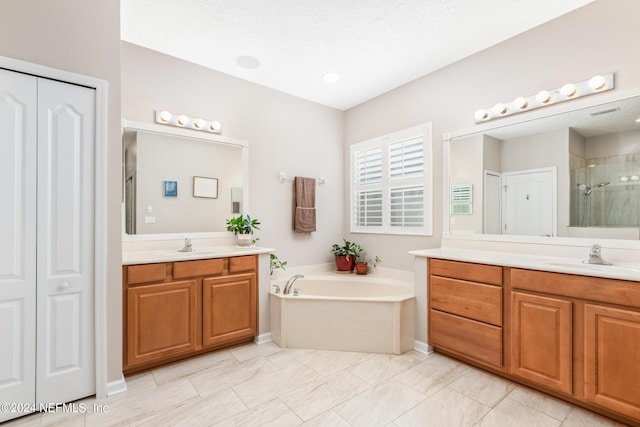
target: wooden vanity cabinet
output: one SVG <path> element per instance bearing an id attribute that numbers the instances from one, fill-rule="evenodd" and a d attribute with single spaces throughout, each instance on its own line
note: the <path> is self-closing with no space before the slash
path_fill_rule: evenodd
<path id="1" fill-rule="evenodd" d="M 436 259 L 428 259 L 428 321 L 429 343 L 437 350 L 501 375 L 632 425 L 640 425 L 640 282 L 629 281 Z"/>
<path id="2" fill-rule="evenodd" d="M 509 373 L 550 389 L 562 392 L 574 398 L 630 418 L 640 425 L 640 283 L 636 282 L 521 269 L 510 269 L 511 307 L 511 357 Z"/>
<path id="3" fill-rule="evenodd" d="M 124 331 L 124 372 L 129 373 L 199 353 L 253 339 L 257 332 L 257 256 L 248 256 L 123 266 Z"/>
<path id="4" fill-rule="evenodd" d="M 503 369 L 503 303 L 502 271 L 501 267 L 454 261 L 429 259 L 429 320 L 428 324 L 429 334 L 429 344 L 444 351 L 458 355 L 495 369 Z"/>

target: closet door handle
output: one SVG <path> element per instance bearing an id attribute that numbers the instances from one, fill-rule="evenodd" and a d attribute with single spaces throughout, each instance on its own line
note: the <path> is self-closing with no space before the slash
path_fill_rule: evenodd
<path id="1" fill-rule="evenodd" d="M 70 285 L 69 282 L 65 281 L 58 285 L 58 290 L 62 291 L 68 288 L 69 288 Z"/>

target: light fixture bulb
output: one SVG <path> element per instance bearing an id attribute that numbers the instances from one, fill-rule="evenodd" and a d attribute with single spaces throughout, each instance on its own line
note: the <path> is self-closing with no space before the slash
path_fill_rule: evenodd
<path id="1" fill-rule="evenodd" d="M 563 86 L 562 87 L 560 91 L 564 97 L 568 98 L 576 94 L 577 89 L 575 85 L 571 83 L 568 83 Z"/>
<path id="2" fill-rule="evenodd" d="M 168 122 L 171 118 L 171 113 L 170 113 L 167 111 L 162 111 L 159 116 L 160 120 L 165 123 Z"/>
<path id="3" fill-rule="evenodd" d="M 603 76 L 599 75 L 592 77 L 589 81 L 588 85 L 592 90 L 597 91 L 602 89 L 606 86 L 606 82 Z"/>
<path id="4" fill-rule="evenodd" d="M 329 73 L 325 73 L 322 78 L 325 82 L 332 83 L 336 82 L 340 77 L 337 73 L 333 72 L 327 72 Z"/>
<path id="5" fill-rule="evenodd" d="M 195 120 L 193 126 L 197 129 L 201 129 L 205 126 L 206 122 L 205 120 L 200 118 Z"/>
<path id="6" fill-rule="evenodd" d="M 629 178 L 633 181 L 637 181 L 640 180 L 640 177 L 638 175 L 634 175 Z"/>
<path id="7" fill-rule="evenodd" d="M 489 117 L 488 113 L 485 110 L 479 109 L 477 110 L 476 110 L 474 114 L 474 118 L 478 121 L 484 120 L 489 118 Z"/>
<path id="8" fill-rule="evenodd" d="M 214 121 L 209 124 L 209 130 L 213 132 L 218 132 L 221 128 L 221 123 L 217 121 Z"/>
<path id="9" fill-rule="evenodd" d="M 626 176 L 622 176 L 621 178 L 620 176 L 620 181 L 622 182 L 626 182 L 630 179 Z"/>
<path id="10" fill-rule="evenodd" d="M 517 97 L 513 102 L 514 106 L 519 109 L 522 110 L 528 107 L 528 102 L 526 98 L 522 97 Z"/>
<path id="11" fill-rule="evenodd" d="M 189 117 L 185 115 L 180 115 L 177 120 L 177 124 L 181 126 L 185 126 L 188 122 L 189 121 Z"/>
<path id="12" fill-rule="evenodd" d="M 536 99 L 539 103 L 544 104 L 548 103 L 550 101 L 551 97 L 550 93 L 548 91 L 544 90 L 542 90 L 536 95 Z"/>
<path id="13" fill-rule="evenodd" d="M 507 113 L 507 108 L 505 104 L 501 103 L 498 103 L 494 105 L 493 110 L 496 114 L 503 115 Z"/>

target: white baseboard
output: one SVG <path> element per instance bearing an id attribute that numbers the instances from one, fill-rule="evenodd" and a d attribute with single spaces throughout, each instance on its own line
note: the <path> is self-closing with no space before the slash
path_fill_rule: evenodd
<path id="1" fill-rule="evenodd" d="M 428 345 L 427 343 L 421 341 L 415 340 L 414 343 L 414 350 L 426 354 L 431 354 L 435 351 L 433 351 L 433 347 Z"/>
<path id="2" fill-rule="evenodd" d="M 254 342 L 259 345 L 267 343 L 272 341 L 271 333 L 270 332 L 268 333 L 261 334 L 259 335 L 254 337 Z"/>
<path id="3" fill-rule="evenodd" d="M 124 377 L 121 373 L 121 378 L 117 380 L 113 381 L 107 383 L 106 390 L 106 396 L 108 397 L 120 393 L 126 392 L 127 390 L 126 382 Z"/>

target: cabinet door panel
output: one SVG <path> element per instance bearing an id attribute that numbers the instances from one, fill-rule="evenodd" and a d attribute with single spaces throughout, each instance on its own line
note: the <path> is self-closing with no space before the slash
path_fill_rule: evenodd
<path id="1" fill-rule="evenodd" d="M 592 402 L 640 420 L 640 312 L 588 304 L 585 304 L 585 341 L 586 359 L 585 370 L 587 399 Z"/>
<path id="2" fill-rule="evenodd" d="M 510 373 L 512 374 L 568 394 L 572 394 L 572 302 L 560 299 L 533 295 L 516 292 L 512 292 L 511 317 L 511 354 Z"/>
<path id="3" fill-rule="evenodd" d="M 255 274 L 244 274 L 217 278 L 203 279 L 203 345 L 207 347 L 254 336 L 257 331 L 257 321 L 256 278 Z"/>
<path id="4" fill-rule="evenodd" d="M 192 280 L 154 285 L 132 287 L 127 290 L 128 307 L 127 342 L 127 365 L 132 366 L 194 351 L 197 345 L 196 332 L 196 303 L 197 281 Z"/>

